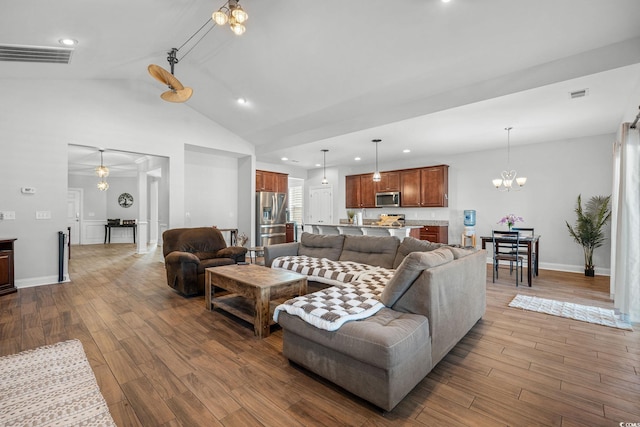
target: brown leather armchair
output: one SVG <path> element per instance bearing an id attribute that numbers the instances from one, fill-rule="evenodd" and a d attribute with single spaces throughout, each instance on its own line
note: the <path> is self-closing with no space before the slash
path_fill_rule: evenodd
<path id="1" fill-rule="evenodd" d="M 234 264 L 245 260 L 247 248 L 235 246 L 228 247 L 220 231 L 213 227 L 199 227 L 197 228 L 182 228 L 166 230 L 163 234 L 163 251 L 168 285 L 186 296 L 190 296 L 203 293 L 205 277 L 204 272 L 206 268 Z"/>

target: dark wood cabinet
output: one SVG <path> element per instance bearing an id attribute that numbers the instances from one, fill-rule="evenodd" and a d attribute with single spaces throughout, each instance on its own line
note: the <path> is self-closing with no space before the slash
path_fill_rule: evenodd
<path id="1" fill-rule="evenodd" d="M 294 242 L 295 241 L 294 236 L 295 236 L 294 223 L 286 223 L 285 234 L 286 243 Z"/>
<path id="2" fill-rule="evenodd" d="M 256 191 L 275 192 L 288 193 L 288 174 L 258 170 L 256 170 Z"/>
<path id="3" fill-rule="evenodd" d="M 400 191 L 400 172 L 393 171 L 389 172 L 381 172 L 381 180 L 375 185 L 376 189 L 376 192 L 385 192 Z"/>
<path id="4" fill-rule="evenodd" d="M 448 207 L 448 166 L 444 165 L 439 165 L 441 166 L 429 167 L 421 169 L 421 206 L 426 207 Z"/>
<path id="5" fill-rule="evenodd" d="M 0 239 L 0 295 L 12 293 L 17 291 L 15 286 L 14 271 L 14 242 L 18 239 L 13 238 L 11 239 Z"/>
<path id="6" fill-rule="evenodd" d="M 440 165 L 436 166 L 416 169 L 405 170 L 401 171 L 401 207 L 448 207 L 448 165 Z"/>
<path id="7" fill-rule="evenodd" d="M 345 204 L 346 208 L 357 209 L 375 207 L 375 188 L 373 180 L 373 173 L 367 174 L 345 176 L 346 187 L 345 185 Z"/>
<path id="8" fill-rule="evenodd" d="M 448 243 L 448 226 L 422 226 L 420 229 L 420 240 L 426 240 L 436 243 Z"/>
<path id="9" fill-rule="evenodd" d="M 405 170 L 401 172 L 401 191 L 400 199 L 402 207 L 420 207 L 421 195 L 420 188 L 421 178 L 420 169 L 413 169 L 411 170 Z"/>

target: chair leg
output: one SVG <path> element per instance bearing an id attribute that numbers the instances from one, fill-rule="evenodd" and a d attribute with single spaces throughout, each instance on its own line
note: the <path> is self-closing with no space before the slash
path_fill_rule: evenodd
<path id="1" fill-rule="evenodd" d="M 496 262 L 497 261 L 493 260 L 492 271 L 493 279 L 493 283 L 495 283 L 496 276 L 497 270 Z"/>

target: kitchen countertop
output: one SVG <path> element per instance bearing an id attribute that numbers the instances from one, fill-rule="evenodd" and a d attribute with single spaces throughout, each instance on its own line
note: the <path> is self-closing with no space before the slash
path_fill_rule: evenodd
<path id="1" fill-rule="evenodd" d="M 323 227 L 339 227 L 362 228 L 369 228 L 392 229 L 409 229 L 422 227 L 419 225 L 391 226 L 384 226 L 372 224 L 358 225 L 345 223 L 335 224 L 318 224 L 314 223 L 312 224 L 306 224 L 304 225 Z"/>

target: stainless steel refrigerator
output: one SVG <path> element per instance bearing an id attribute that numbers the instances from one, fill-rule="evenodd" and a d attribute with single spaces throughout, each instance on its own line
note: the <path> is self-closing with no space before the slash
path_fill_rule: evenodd
<path id="1" fill-rule="evenodd" d="M 283 243 L 286 241 L 286 223 L 287 197 L 287 193 L 263 192 L 256 192 L 256 246 L 267 246 L 272 244 Z"/>

